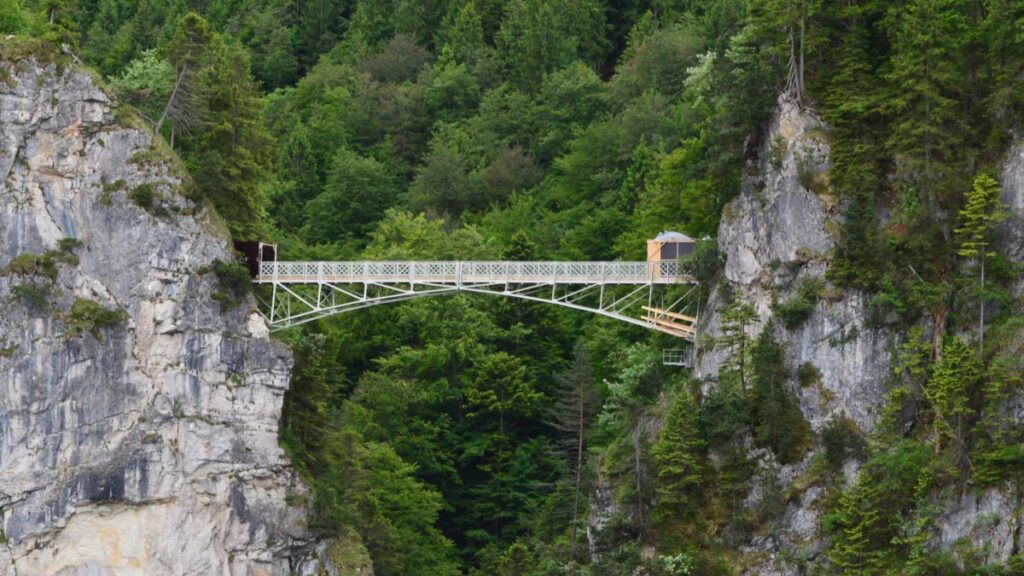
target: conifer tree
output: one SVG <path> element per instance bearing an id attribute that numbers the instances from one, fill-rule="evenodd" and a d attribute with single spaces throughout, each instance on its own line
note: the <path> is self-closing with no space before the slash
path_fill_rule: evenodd
<path id="1" fill-rule="evenodd" d="M 1000 186 L 997 180 L 987 173 L 981 173 L 975 177 L 972 189 L 966 194 L 966 203 L 959 214 L 963 226 L 955 230 L 960 240 L 959 255 L 967 258 L 976 259 L 979 271 L 980 285 L 978 292 L 979 308 L 979 352 L 984 350 L 985 308 L 985 272 L 987 259 L 996 253 L 991 250 L 993 233 L 996 224 L 1007 217 L 1000 196 Z"/>
<path id="2" fill-rule="evenodd" d="M 755 443 L 771 449 L 781 463 L 791 463 L 797 461 L 804 451 L 806 438 L 810 435 L 810 428 L 803 416 L 797 398 L 787 387 L 787 372 L 785 367 L 783 349 L 773 337 L 769 328 L 764 328 L 751 349 L 752 388 L 750 392 Z"/>
<path id="3" fill-rule="evenodd" d="M 48 26 L 45 36 L 61 44 L 68 44 L 73 47 L 77 46 L 79 33 L 77 19 L 79 6 L 78 0 L 43 0 L 40 4 L 43 20 Z"/>
<path id="4" fill-rule="evenodd" d="M 154 131 L 160 134 L 164 123 L 168 118 L 172 121 L 169 136 L 170 145 L 175 148 L 177 133 L 187 136 L 203 121 L 204 110 L 202 105 L 204 84 L 198 80 L 199 71 L 210 65 L 212 48 L 215 38 L 206 21 L 195 12 L 190 12 L 179 18 L 170 43 L 165 47 L 165 57 L 175 69 L 175 79 L 163 111 L 154 126 Z"/>
<path id="5" fill-rule="evenodd" d="M 436 43 L 444 48 L 444 53 L 449 54 L 456 64 L 471 64 L 481 57 L 485 49 L 483 22 L 475 2 L 465 2 L 451 18 L 451 22 L 440 31 Z"/>
<path id="6" fill-rule="evenodd" d="M 934 437 L 935 452 L 939 452 L 945 443 L 952 444 L 956 463 L 963 468 L 970 464 L 967 458 L 969 423 L 973 411 L 970 400 L 981 379 L 982 367 L 976 355 L 960 337 L 948 337 L 944 344 L 944 351 L 942 357 L 936 366 L 927 386 L 927 395 L 933 415 Z"/>
<path id="7" fill-rule="evenodd" d="M 907 188 L 920 194 L 920 201 L 934 207 L 949 207 L 950 184 L 962 170 L 963 154 L 957 153 L 970 129 L 964 124 L 961 105 L 964 75 L 960 62 L 966 37 L 965 2 L 937 0 L 913 0 L 892 6 L 889 17 L 892 27 L 893 52 L 887 78 L 893 86 L 887 104 L 894 117 L 888 144 L 895 161 L 897 176 Z"/>
<path id="8" fill-rule="evenodd" d="M 661 434 L 651 449 L 657 468 L 657 503 L 655 513 L 667 532 L 682 528 L 681 523 L 693 521 L 700 506 L 700 500 L 704 443 L 700 435 L 698 406 L 689 390 L 683 388 L 675 395 L 669 407 Z"/>
<path id="9" fill-rule="evenodd" d="M 745 303 L 736 303 L 728 308 L 722 316 L 722 333 L 717 342 L 729 351 L 729 355 L 720 372 L 719 378 L 736 379 L 742 391 L 746 392 L 748 358 L 749 353 L 747 328 L 759 318 L 753 307 Z"/>
<path id="10" fill-rule="evenodd" d="M 568 373 L 561 378 L 562 389 L 555 406 L 555 420 L 553 424 L 564 436 L 562 445 L 570 461 L 570 468 L 573 479 L 572 544 L 574 548 L 578 540 L 577 533 L 578 529 L 582 479 L 586 453 L 585 446 L 586 432 L 593 415 L 594 404 L 597 399 L 593 384 L 592 370 L 586 347 L 582 342 L 578 342 L 575 347 L 573 364 Z"/>

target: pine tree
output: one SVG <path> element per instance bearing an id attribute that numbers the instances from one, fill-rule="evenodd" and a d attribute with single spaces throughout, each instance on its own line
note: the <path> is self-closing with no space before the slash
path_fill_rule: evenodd
<path id="1" fill-rule="evenodd" d="M 956 462 L 962 469 L 969 466 L 967 450 L 968 444 L 969 420 L 974 413 L 970 402 L 981 379 L 982 373 L 982 366 L 976 355 L 960 337 L 948 337 L 944 344 L 944 352 L 929 381 L 926 390 L 933 417 L 935 451 L 939 452 L 946 441 L 952 446 Z"/>
<path id="2" fill-rule="evenodd" d="M 504 352 L 497 352 L 484 358 L 477 370 L 477 376 L 466 391 L 466 401 L 469 409 L 468 416 L 497 415 L 498 426 L 497 440 L 500 446 L 506 445 L 510 431 L 508 425 L 511 418 L 531 415 L 536 412 L 543 397 L 534 387 L 527 377 L 527 369 L 519 359 Z"/>
<path id="3" fill-rule="evenodd" d="M 746 329 L 759 318 L 753 307 L 745 303 L 736 303 L 728 308 L 722 316 L 722 333 L 717 342 L 729 351 L 729 356 L 723 364 L 719 376 L 720 380 L 724 379 L 729 380 L 735 378 L 742 391 L 746 392 L 747 376 L 747 369 L 749 353 L 748 345 L 749 337 Z"/>
<path id="4" fill-rule="evenodd" d="M 258 86 L 251 74 L 248 54 L 238 42 L 212 35 L 208 51 L 209 61 L 196 73 L 201 119 L 196 135 L 183 143 L 184 157 L 194 175 L 199 193 L 211 201 L 237 239 L 257 239 L 262 235 L 266 199 L 259 185 L 269 163 L 270 136 L 262 120 L 263 103 Z"/>
<path id="5" fill-rule="evenodd" d="M 67 44 L 73 47 L 77 46 L 79 38 L 79 32 L 77 20 L 79 7 L 79 0 L 42 0 L 39 4 L 44 20 L 48 26 L 45 36 L 61 44 Z"/>
<path id="6" fill-rule="evenodd" d="M 781 463 L 787 464 L 799 460 L 806 448 L 806 440 L 811 434 L 810 428 L 803 416 L 797 399 L 787 386 L 788 375 L 785 366 L 783 349 L 773 337 L 769 328 L 764 328 L 751 349 L 752 386 L 750 391 L 754 438 L 757 444 L 771 449 Z"/>
<path id="7" fill-rule="evenodd" d="M 579 515 L 582 479 L 586 455 L 585 444 L 586 432 L 593 415 L 594 404 L 597 399 L 593 384 L 592 370 L 586 347 L 581 341 L 575 347 L 573 364 L 566 375 L 561 378 L 562 389 L 554 409 L 555 420 L 553 426 L 565 436 L 562 445 L 569 460 L 573 484 L 572 545 L 574 549 L 578 540 Z"/>
<path id="8" fill-rule="evenodd" d="M 891 95 L 887 102 L 894 119 L 887 144 L 895 160 L 897 177 L 907 188 L 919 192 L 920 203 L 935 207 L 949 207 L 952 199 L 948 196 L 953 190 L 950 185 L 962 171 L 963 155 L 959 151 L 969 131 L 962 114 L 963 82 L 966 76 L 960 62 L 966 37 L 965 2 L 958 0 L 911 0 L 892 6 L 890 16 L 893 53 L 886 77 L 892 85 Z"/>
<path id="9" fill-rule="evenodd" d="M 978 440 L 974 444 L 977 456 L 973 459 L 976 463 L 973 479 L 980 485 L 993 485 L 1010 478 L 1020 478 L 1024 471 L 1024 433 L 1013 414 L 1011 398 L 1024 386 L 1024 375 L 1017 364 L 1017 358 L 1003 357 L 995 360 L 985 373 L 984 403 L 976 429 Z"/>
<path id="10" fill-rule="evenodd" d="M 192 137 L 205 119 L 205 85 L 199 78 L 200 71 L 210 66 L 216 38 L 208 23 L 195 12 L 189 12 L 178 19 L 170 41 L 164 45 L 163 56 L 174 67 L 174 80 L 162 112 L 154 123 L 154 132 L 161 134 L 165 121 L 171 120 L 167 137 L 172 148 L 181 148 L 180 138 Z"/>
<path id="11" fill-rule="evenodd" d="M 1000 195 L 1001 191 L 999 182 L 989 174 L 981 173 L 975 177 L 973 186 L 966 196 L 966 205 L 958 212 L 963 225 L 955 231 L 960 240 L 959 256 L 976 259 L 979 269 L 980 285 L 978 293 L 979 307 L 979 351 L 984 351 L 985 307 L 985 278 L 986 262 L 988 258 L 994 256 L 995 252 L 990 250 L 995 225 L 1007 217 Z"/>
<path id="12" fill-rule="evenodd" d="M 704 443 L 700 435 L 698 406 L 690 392 L 684 388 L 675 395 L 669 407 L 661 434 L 651 449 L 657 468 L 657 502 L 655 512 L 666 533 L 678 531 L 682 524 L 695 521 L 700 504 Z"/>

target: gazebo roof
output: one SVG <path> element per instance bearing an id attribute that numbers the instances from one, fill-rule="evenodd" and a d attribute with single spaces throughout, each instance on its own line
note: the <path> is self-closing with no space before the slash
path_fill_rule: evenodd
<path id="1" fill-rule="evenodd" d="M 655 241 L 670 242 L 682 242 L 691 243 L 695 242 L 693 239 L 686 235 L 675 231 L 663 231 L 654 238 Z"/>

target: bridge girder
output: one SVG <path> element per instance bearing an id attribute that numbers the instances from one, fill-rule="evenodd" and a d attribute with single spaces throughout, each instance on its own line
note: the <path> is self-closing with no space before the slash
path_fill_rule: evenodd
<path id="1" fill-rule="evenodd" d="M 326 317 L 417 298 L 459 293 L 499 296 L 555 305 L 599 315 L 668 334 L 691 341 L 695 339 L 696 318 L 680 314 L 696 285 L 692 277 L 661 275 L 664 266 L 645 275 L 599 277 L 592 274 L 550 274 L 551 281 L 518 281 L 524 275 L 493 273 L 493 280 L 483 279 L 478 275 L 462 274 L 461 265 L 454 277 L 442 277 L 442 281 L 419 281 L 413 273 L 387 274 L 356 273 L 337 276 L 341 281 L 330 280 L 331 274 L 323 273 L 330 263 L 318 263 L 312 268 L 307 267 L 302 275 L 281 274 L 275 263 L 263 263 L 267 268 L 257 279 L 257 283 L 271 286 L 269 299 L 261 300 L 261 311 L 274 331 L 293 327 Z M 552 263 L 504 263 L 522 270 L 524 265 Z M 666 306 L 665 299 L 670 295 L 676 299 Z M 610 263 L 614 265 L 635 263 Z"/>

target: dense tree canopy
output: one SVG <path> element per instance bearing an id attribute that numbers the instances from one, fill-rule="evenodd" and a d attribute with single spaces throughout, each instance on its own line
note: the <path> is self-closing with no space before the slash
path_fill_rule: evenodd
<path id="1" fill-rule="evenodd" d="M 282 418 L 282 441 L 315 491 L 311 524 L 328 536 L 359 532 L 379 574 L 623 575 L 644 564 L 649 574 L 727 574 L 722 546 L 756 533 L 785 505 L 776 466 L 799 463 L 821 442 L 808 476 L 825 487 L 830 567 L 847 574 L 954 573 L 927 555 L 927 491 L 973 481 L 989 485 L 1020 476 L 1023 433 L 999 407 L 1021 384 L 1008 284 L 1014 272 L 992 247 L 992 235 L 1003 214 L 996 181 L 988 175 L 1024 122 L 1024 4 L 1013 0 L 626 0 L 203 0 L 0 0 L 0 34 L 31 34 L 72 50 L 103 75 L 190 171 L 189 194 L 215 208 L 237 239 L 274 239 L 284 258 L 640 259 L 644 240 L 664 229 L 714 237 L 729 200 L 758 181 L 758 145 L 778 96 L 822 113 L 833 160 L 825 192 L 842 212 L 826 280 L 800 285 L 768 320 L 721 285 L 722 329 L 717 341 L 700 343 L 725 357 L 720 372 L 702 387 L 661 366 L 656 352 L 669 338 L 529 303 L 454 297 L 373 309 L 289 331 L 297 364 Z M 846 418 L 812 429 L 803 416 L 797 386 L 822 388 L 815 365 L 790 366 L 780 335 L 806 321 L 822 295 L 863 290 L 874 326 L 905 333 L 883 427 L 869 445 Z M 615 487 L 605 532 L 587 545 L 583 519 L 596 481 Z M 710 240 L 686 263 L 703 281 L 703 299 L 717 282 L 720 260 Z M 857 481 L 844 485 L 836 472 L 850 458 L 867 459 Z M 745 499 L 754 484 L 763 497 L 753 510 Z M 657 544 L 655 559 L 640 551 Z"/>

